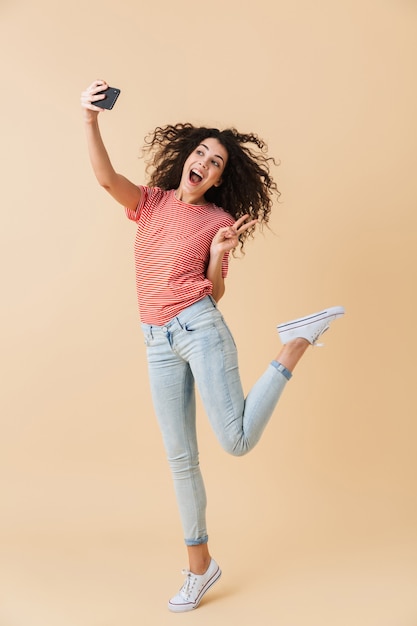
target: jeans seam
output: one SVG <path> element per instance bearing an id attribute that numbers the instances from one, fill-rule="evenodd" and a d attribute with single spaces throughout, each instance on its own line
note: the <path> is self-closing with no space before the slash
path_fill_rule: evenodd
<path id="1" fill-rule="evenodd" d="M 196 528 L 197 534 L 201 534 L 200 523 L 201 512 L 198 506 L 198 490 L 196 484 L 194 472 L 190 477 L 189 476 L 192 485 L 193 497 L 194 519 L 198 522 L 198 527 Z M 183 434 L 186 442 L 188 459 L 191 461 L 193 457 L 192 454 L 192 448 L 190 442 L 190 436 L 186 427 L 186 423 L 184 420 L 183 425 Z M 184 402 L 185 400 L 185 396 L 187 377 L 184 375 L 183 384 L 183 389 L 182 398 L 183 406 L 182 410 L 184 415 L 186 415 Z M 199 454 L 199 450 L 197 436 L 196 437 L 195 444 L 197 463 L 198 461 L 198 471 L 200 471 Z M 194 406 L 193 413 L 194 430 L 196 428 L 196 411 Z M 194 385 L 194 377 L 190 366 L 188 362 L 188 373 L 192 376 Z M 204 533 L 202 538 L 206 537 L 207 532 L 206 528 L 204 528 Z M 205 516 L 205 512 L 203 512 L 203 516 Z M 199 540 L 200 538 L 195 539 Z"/>

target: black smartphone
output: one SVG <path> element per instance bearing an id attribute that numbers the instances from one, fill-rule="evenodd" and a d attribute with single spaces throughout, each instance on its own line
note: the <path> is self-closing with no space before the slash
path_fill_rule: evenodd
<path id="1" fill-rule="evenodd" d="M 108 87 L 107 89 L 100 92 L 95 95 L 105 94 L 105 98 L 101 100 L 95 101 L 93 104 L 101 108 L 110 110 L 112 109 L 120 93 L 120 89 L 112 87 Z"/>

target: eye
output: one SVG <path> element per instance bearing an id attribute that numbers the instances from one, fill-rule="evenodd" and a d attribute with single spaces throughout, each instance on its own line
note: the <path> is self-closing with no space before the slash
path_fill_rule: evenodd
<path id="1" fill-rule="evenodd" d="M 204 154 L 202 150 L 198 149 L 196 149 L 196 154 L 199 156 L 203 156 Z"/>
<path id="2" fill-rule="evenodd" d="M 220 167 L 220 163 L 216 160 L 212 160 L 213 165 L 216 167 Z"/>

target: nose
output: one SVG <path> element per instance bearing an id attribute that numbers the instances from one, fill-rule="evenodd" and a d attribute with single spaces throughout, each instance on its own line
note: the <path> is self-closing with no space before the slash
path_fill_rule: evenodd
<path id="1" fill-rule="evenodd" d="M 202 158 L 199 160 L 199 164 L 205 169 L 207 169 L 207 163 L 208 159 L 206 158 Z"/>

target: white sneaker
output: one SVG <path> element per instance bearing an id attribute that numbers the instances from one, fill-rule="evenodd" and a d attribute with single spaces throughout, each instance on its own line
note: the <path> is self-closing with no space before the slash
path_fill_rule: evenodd
<path id="1" fill-rule="evenodd" d="M 190 611 L 197 608 L 204 595 L 210 588 L 220 577 L 222 573 L 217 563 L 212 558 L 210 564 L 205 574 L 201 575 L 194 574 L 188 570 L 183 570 L 183 574 L 186 574 L 186 579 L 178 594 L 169 600 L 168 605 L 169 610 L 176 612 L 181 612 Z"/>
<path id="2" fill-rule="evenodd" d="M 342 306 L 335 306 L 311 315 L 278 325 L 277 327 L 280 339 L 283 345 L 296 338 L 305 338 L 310 344 L 315 345 L 318 339 L 329 327 L 331 322 L 344 315 L 345 311 Z"/>

